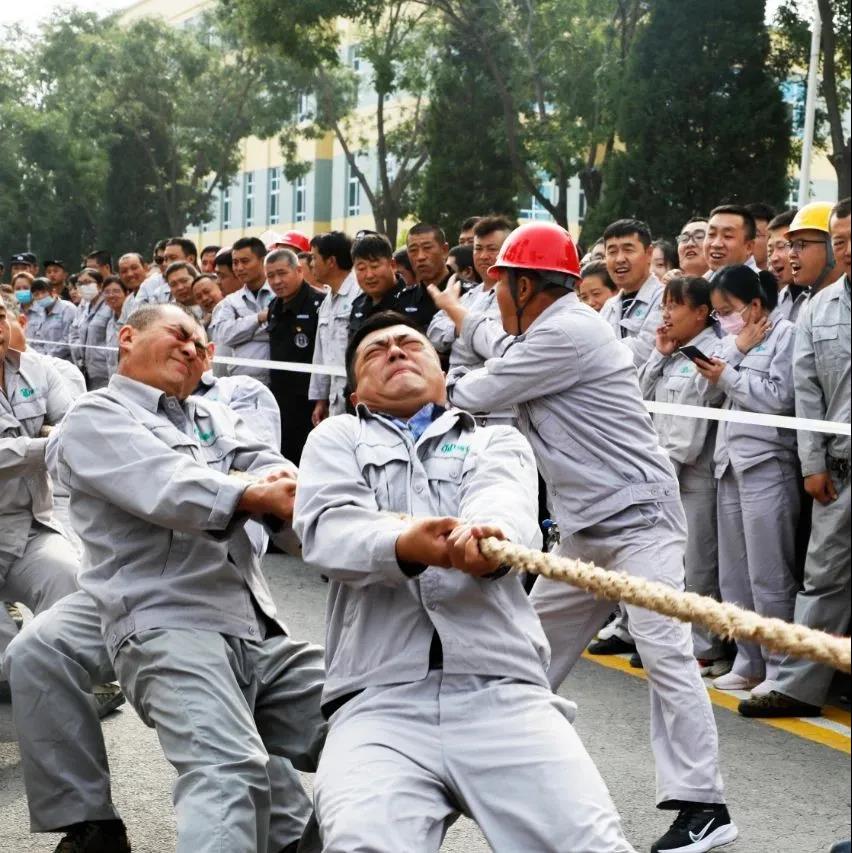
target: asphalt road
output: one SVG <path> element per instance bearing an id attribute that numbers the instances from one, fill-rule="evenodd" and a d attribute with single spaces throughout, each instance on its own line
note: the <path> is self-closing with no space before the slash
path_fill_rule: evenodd
<path id="1" fill-rule="evenodd" d="M 741 718 L 727 709 L 715 707 L 729 806 L 741 832 L 739 840 L 725 849 L 735 853 L 827 853 L 834 841 L 850 837 L 850 760 L 848 754 L 768 726 Z M 654 810 L 654 767 L 648 738 L 649 720 L 646 682 L 583 659 L 560 691 L 579 704 L 576 727 L 603 776 L 622 815 L 627 836 L 639 851 L 646 851 L 666 827 L 672 815 Z M 175 825 L 171 803 L 172 770 L 162 758 L 155 736 L 126 705 L 103 723 L 112 772 L 114 800 L 127 826 L 136 853 L 161 853 L 174 849 Z M 8 705 L 0 705 L 0 851 L 15 853 L 53 851 L 59 836 L 30 835 L 18 751 Z M 267 558 L 268 574 L 275 598 L 294 635 L 322 642 L 325 586 L 316 574 L 294 559 L 272 556 Z M 457 853 L 481 853 L 490 849 L 474 824 L 463 817 L 450 831 L 441 850 Z M 529 853 L 533 851 L 501 851 L 505 853 Z"/>

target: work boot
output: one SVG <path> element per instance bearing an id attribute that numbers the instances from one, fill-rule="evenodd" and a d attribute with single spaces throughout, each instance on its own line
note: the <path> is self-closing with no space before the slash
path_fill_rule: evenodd
<path id="1" fill-rule="evenodd" d="M 740 702 L 738 708 L 739 713 L 746 717 L 757 718 L 812 717 L 818 717 L 822 715 L 822 707 L 800 701 L 777 691 L 772 691 L 764 695 L 753 696 Z"/>
<path id="2" fill-rule="evenodd" d="M 97 707 L 98 716 L 102 719 L 124 704 L 126 700 L 120 687 L 117 683 L 113 682 L 94 686 L 93 693 Z"/>
<path id="3" fill-rule="evenodd" d="M 131 853 L 131 847 L 126 834 L 126 829 L 122 820 L 107 820 L 103 821 L 88 821 L 72 825 L 67 828 L 66 834 L 55 849 L 54 853 Z"/>
<path id="4" fill-rule="evenodd" d="M 626 642 L 615 635 L 605 639 L 593 641 L 589 646 L 587 650 L 590 654 L 597 655 L 613 655 L 625 653 L 633 653 L 636 649 L 635 644 Z"/>

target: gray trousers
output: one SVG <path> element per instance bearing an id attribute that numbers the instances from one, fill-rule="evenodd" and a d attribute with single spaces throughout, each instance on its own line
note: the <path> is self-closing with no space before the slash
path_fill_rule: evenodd
<path id="1" fill-rule="evenodd" d="M 804 589 L 797 594 L 793 619 L 796 623 L 842 635 L 848 635 L 850 618 L 850 510 L 852 489 L 848 480 L 844 483 L 833 477 L 838 496 L 836 500 L 825 506 L 814 500 L 811 533 L 805 565 Z M 820 706 L 825 703 L 834 673 L 831 668 L 799 659 L 784 657 L 777 679 L 777 690 L 801 701 Z"/>
<path id="2" fill-rule="evenodd" d="M 249 642 L 203 630 L 156 629 L 133 635 L 120 647 L 114 665 L 120 684 L 144 722 L 156 730 L 162 749 L 178 775 L 173 794 L 177 821 L 177 853 L 255 853 L 269 849 L 272 796 L 269 769 L 269 752 L 286 757 L 298 770 L 315 771 L 327 727 L 319 709 L 324 677 L 323 649 L 279 634 L 258 642 Z"/>
<path id="3" fill-rule="evenodd" d="M 14 696 L 12 710 L 19 743 L 32 832 L 50 832 L 72 823 L 119 818 L 111 799 L 110 775 L 103 735 L 91 691 L 93 685 L 114 680 L 115 675 L 101 636 L 101 625 L 95 603 L 87 593 L 79 591 L 68 596 L 28 624 L 10 646 L 4 662 Z M 300 838 L 312 808 L 293 765 L 284 757 L 270 756 L 268 768 L 273 797 L 268 853 L 275 853 Z"/>
<path id="4" fill-rule="evenodd" d="M 685 590 L 717 600 L 721 600 L 719 584 L 717 515 L 717 490 L 714 481 L 710 481 L 706 489 L 690 488 L 681 488 L 681 497 L 687 524 L 687 536 L 685 552 Z M 694 625 L 692 631 L 694 653 L 697 658 L 715 660 L 722 656 L 722 643 L 712 632 Z"/>
<path id="5" fill-rule="evenodd" d="M 575 851 L 585 853 L 619 853 L 633 850 L 622 834 L 621 822 L 605 785 L 570 722 L 575 706 L 542 687 L 505 679 L 445 675 L 433 670 L 424 681 L 366 689 L 331 716 L 329 733 L 315 781 L 315 804 L 325 853 L 398 853 L 438 851 L 448 827 L 461 812 L 476 820 L 495 853 L 527 851 Z"/>
<path id="6" fill-rule="evenodd" d="M 625 605 L 629 615 L 630 630 L 649 680 L 651 709 L 651 745 L 655 756 L 658 803 L 679 800 L 714 803 L 724 801 L 723 786 L 718 761 L 718 740 L 714 716 L 692 649 L 690 626 L 633 605 Z M 685 518 L 679 502 L 634 505 L 604 521 L 563 539 L 558 555 L 592 561 L 599 566 L 667 584 L 676 589 L 684 589 Z M 537 581 L 530 596 L 551 646 L 552 660 L 547 675 L 554 690 L 558 688 L 614 605 L 573 586 L 541 577 Z"/>
<path id="7" fill-rule="evenodd" d="M 0 601 L 20 601 L 37 615 L 77 589 L 76 575 L 79 568 L 79 563 L 73 547 L 63 536 L 33 520 L 24 553 L 20 558 L 0 550 Z M 17 636 L 18 630 L 5 608 L 0 605 L 0 662 L 11 641 Z"/>
<path id="8" fill-rule="evenodd" d="M 738 473 L 729 465 L 718 484 L 719 585 L 723 601 L 738 604 L 761 615 L 792 621 L 797 588 L 795 577 L 795 535 L 800 500 L 795 468 L 772 459 Z M 776 680 L 781 656 L 761 649 L 757 644 L 738 641 L 733 672 L 747 678 Z"/>

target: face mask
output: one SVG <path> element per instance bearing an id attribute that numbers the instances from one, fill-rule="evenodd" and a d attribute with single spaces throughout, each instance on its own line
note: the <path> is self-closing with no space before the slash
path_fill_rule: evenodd
<path id="1" fill-rule="evenodd" d="M 746 324 L 745 320 L 742 315 L 750 306 L 746 306 L 742 311 L 733 313 L 725 316 L 718 316 L 718 322 L 723 332 L 727 335 L 737 335 L 742 331 Z"/>
<path id="2" fill-rule="evenodd" d="M 87 302 L 94 300 L 97 296 L 98 292 L 97 285 L 85 283 L 78 285 L 78 290 L 82 299 Z"/>
<path id="3" fill-rule="evenodd" d="M 57 300 L 56 297 L 47 297 L 42 299 L 38 304 L 46 311 L 53 307 Z"/>
<path id="4" fill-rule="evenodd" d="M 32 301 L 32 293 L 28 290 L 19 290 L 15 292 L 15 297 L 18 303 L 22 305 L 29 305 Z"/>

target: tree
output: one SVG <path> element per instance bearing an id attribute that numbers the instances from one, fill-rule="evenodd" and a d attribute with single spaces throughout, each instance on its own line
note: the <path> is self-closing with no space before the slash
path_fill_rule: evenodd
<path id="1" fill-rule="evenodd" d="M 453 239 L 462 221 L 472 214 L 502 213 L 513 217 L 517 216 L 518 179 L 507 151 L 500 98 L 492 79 L 485 69 L 478 45 L 460 37 L 457 31 L 445 29 L 437 45 L 442 61 L 435 72 L 430 99 L 431 107 L 425 130 L 425 144 L 431 155 L 424 171 L 416 208 L 419 219 L 438 225 Z"/>
<path id="2" fill-rule="evenodd" d="M 621 87 L 624 65 L 618 57 L 627 53 L 646 8 L 643 0 L 419 0 L 426 5 L 440 10 L 448 25 L 481 50 L 484 66 L 499 94 L 507 150 L 520 186 L 561 224 L 567 225 L 566 201 L 569 181 L 578 174 L 590 206 L 596 203 L 600 184 L 599 168 L 614 146 L 612 96 Z M 555 199 L 541 185 L 550 179 L 556 185 Z"/>
<path id="3" fill-rule="evenodd" d="M 330 132 L 343 152 L 347 165 L 371 205 L 376 229 L 396 242 L 399 220 L 412 210 L 414 186 L 428 156 L 424 142 L 427 107 L 425 97 L 434 60 L 430 47 L 435 16 L 427 9 L 413 7 L 407 0 L 386 0 L 374 3 L 325 0 L 321 3 L 294 4 L 285 17 L 277 13 L 269 17 L 269 0 L 223 0 L 222 8 L 244 27 L 243 39 L 272 48 L 288 61 L 289 83 L 311 97 L 311 107 L 294 123 L 285 123 L 280 135 L 289 180 L 303 174 L 308 166 L 298 158 L 298 140 L 321 138 Z M 334 20 L 335 15 L 346 17 L 361 35 L 357 50 L 357 70 L 341 56 Z M 375 174 L 371 174 L 363 159 L 375 139 Z"/>
<path id="4" fill-rule="evenodd" d="M 614 153 L 605 169 L 602 200 L 586 224 L 593 231 L 602 229 L 610 220 L 632 215 L 648 221 L 656 233 L 673 235 L 693 213 L 706 213 L 721 201 L 765 201 L 778 205 L 784 203 L 790 143 L 789 121 L 780 90 L 766 68 L 770 41 L 763 19 L 763 4 L 724 0 L 710 4 L 693 0 L 656 0 L 646 27 L 639 33 L 628 64 L 627 80 L 618 117 L 617 134 L 625 149 Z"/>
<path id="5" fill-rule="evenodd" d="M 0 196 L 12 195 L 11 219 L 18 250 L 25 235 L 30 233 L 33 247 L 73 262 L 96 244 L 117 251 L 148 250 L 155 239 L 184 232 L 190 224 L 208 222 L 215 190 L 230 183 L 240 166 L 240 140 L 252 134 L 267 138 L 277 132 L 281 115 L 292 108 L 296 94 L 281 84 L 280 62 L 250 47 L 237 44 L 226 26 L 211 32 L 210 20 L 195 29 L 176 30 L 144 19 L 122 28 L 115 18 L 100 19 L 91 13 L 67 12 L 54 15 L 26 50 L 16 50 L 19 67 L 14 94 L 0 90 L 0 98 L 10 101 L 11 117 L 0 118 L 16 149 L 16 160 L 8 171 L 0 165 Z"/>
<path id="6" fill-rule="evenodd" d="M 850 106 L 850 7 L 850 0 L 817 0 L 822 24 L 820 48 L 819 103 L 815 126 L 815 144 L 827 153 L 828 157 L 837 174 L 839 198 L 848 195 L 852 181 L 852 152 L 848 131 L 844 129 L 843 116 Z M 775 13 L 772 63 L 779 79 L 786 82 L 797 77 L 803 79 L 808 68 L 811 38 L 810 33 L 811 20 L 802 16 L 807 12 L 807 4 L 786 0 Z"/>

